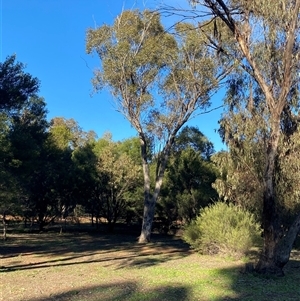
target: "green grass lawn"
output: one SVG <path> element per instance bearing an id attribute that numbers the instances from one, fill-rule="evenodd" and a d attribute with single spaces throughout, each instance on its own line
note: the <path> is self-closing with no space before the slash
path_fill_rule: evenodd
<path id="1" fill-rule="evenodd" d="M 138 301 L 149 300 L 153 301 L 192 300 L 240 300 L 269 301 L 300 300 L 300 263 L 297 259 L 297 251 L 293 253 L 293 258 L 286 268 L 286 276 L 281 278 L 267 278 L 243 272 L 244 262 L 232 260 L 220 257 L 202 256 L 192 251 L 180 239 L 166 236 L 153 236 L 153 242 L 146 245 L 137 244 L 134 236 L 124 235 L 111 235 L 80 233 L 59 234 L 55 233 L 44 233 L 40 234 L 11 234 L 7 242 L 0 242 L 1 257 L 0 270 L 0 300 L 25 301 L 102 301 L 125 300 Z"/>

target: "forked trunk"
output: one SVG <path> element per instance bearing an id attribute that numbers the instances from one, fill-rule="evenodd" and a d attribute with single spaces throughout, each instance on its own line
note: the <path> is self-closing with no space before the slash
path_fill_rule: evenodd
<path id="1" fill-rule="evenodd" d="M 150 179 L 149 168 L 146 157 L 146 148 L 142 147 L 147 144 L 141 143 L 142 156 L 143 160 L 144 186 L 144 207 L 143 220 L 141 232 L 138 242 L 141 243 L 145 243 L 150 242 L 151 233 L 153 220 L 155 212 L 155 207 L 160 191 L 162 184 L 164 174 L 169 156 L 170 152 L 171 145 L 174 138 L 172 137 L 169 142 L 165 147 L 161 154 L 162 156 L 158 160 L 158 169 L 156 178 L 154 191 L 153 195 L 150 195 Z"/>

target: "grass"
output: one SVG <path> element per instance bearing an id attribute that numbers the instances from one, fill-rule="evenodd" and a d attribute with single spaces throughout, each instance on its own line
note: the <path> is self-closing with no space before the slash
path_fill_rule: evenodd
<path id="1" fill-rule="evenodd" d="M 37 234 L 20 233 L 10 234 L 8 241 L 0 243 L 1 256 L 0 271 L 0 300 L 11 301 L 119 301 L 128 300 L 132 301 L 213 300 L 217 301 L 226 300 L 267 300 L 277 301 L 294 300 L 300 300 L 300 280 L 298 254 L 295 250 L 292 259 L 286 268 L 286 276 L 281 278 L 267 278 L 251 274 L 243 273 L 244 261 L 235 261 L 220 257 L 202 256 L 192 251 L 177 237 L 153 235 L 153 243 L 145 245 L 136 243 L 136 237 L 128 235 L 116 235 L 92 234 L 80 232 L 66 233 L 61 235 L 52 232 Z"/>

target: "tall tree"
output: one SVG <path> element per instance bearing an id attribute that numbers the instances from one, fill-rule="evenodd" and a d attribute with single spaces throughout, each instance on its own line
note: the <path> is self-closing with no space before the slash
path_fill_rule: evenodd
<path id="1" fill-rule="evenodd" d="M 66 218 L 71 211 L 78 205 L 86 205 L 92 199 L 94 194 L 97 189 L 98 185 L 96 169 L 97 159 L 93 151 L 96 135 L 93 131 L 85 132 L 74 119 L 66 119 L 62 117 L 56 117 L 51 120 L 51 126 L 49 132 L 49 145 L 52 145 L 53 161 L 56 171 L 55 182 L 53 190 L 55 193 L 58 204 L 57 210 L 61 217 Z"/>
<path id="2" fill-rule="evenodd" d="M 13 213 L 17 212 L 17 208 L 20 209 L 20 204 L 19 200 L 21 193 L 19 184 L 13 173 L 12 167 L 16 164 L 18 164 L 14 159 L 11 143 L 10 136 L 13 121 L 12 117 L 16 117 L 20 112 L 23 106 L 24 107 L 31 97 L 36 97 L 39 87 L 39 81 L 28 73 L 25 72 L 25 66 L 21 63 L 16 61 L 16 56 L 13 55 L 6 58 L 4 62 L 0 64 L 0 196 L 0 206 L 2 217 L 4 233 L 4 238 L 6 238 L 6 222 L 5 215 L 8 213 Z"/>
<path id="3" fill-rule="evenodd" d="M 104 25 L 96 29 L 89 29 L 87 35 L 87 53 L 95 51 L 101 60 L 101 66 L 95 73 L 93 83 L 96 91 L 108 86 L 116 101 L 117 108 L 129 121 L 137 131 L 140 140 L 141 154 L 144 178 L 144 209 L 142 229 L 139 242 L 150 242 L 151 228 L 155 210 L 155 205 L 159 195 L 165 170 L 174 140 L 179 130 L 191 117 L 198 108 L 204 109 L 208 107 L 211 93 L 217 88 L 219 81 L 224 75 L 224 68 L 218 66 L 217 60 L 206 46 L 207 41 L 200 31 L 190 24 L 178 24 L 175 29 L 176 35 L 172 35 L 166 32 L 160 21 L 160 14 L 147 11 L 142 12 L 136 11 L 125 11 L 116 18 L 113 25 Z M 149 166 L 149 141 L 157 143 L 154 149 L 160 151 L 157 157 L 154 185 L 151 190 Z"/>
<path id="4" fill-rule="evenodd" d="M 92 227 L 94 224 L 94 216 L 96 219 L 96 223 L 98 226 L 98 220 L 100 216 L 102 208 L 102 195 L 105 190 L 108 179 L 107 175 L 101 170 L 98 167 L 99 158 L 96 150 L 97 142 L 87 143 L 85 146 L 75 149 L 72 154 L 72 160 L 75 166 L 75 171 L 74 173 L 76 178 L 75 185 L 73 188 L 77 197 L 77 204 L 83 205 L 86 211 L 92 215 Z"/>
<path id="5" fill-rule="evenodd" d="M 45 212 L 51 198 L 49 194 L 51 189 L 47 180 L 50 174 L 55 174 L 49 172 L 48 168 L 50 163 L 47 154 L 47 150 L 46 143 L 48 135 L 47 131 L 49 124 L 46 118 L 46 104 L 43 98 L 31 97 L 16 114 L 12 117 L 11 129 L 9 136 L 13 156 L 12 163 L 14 174 L 18 181 L 22 190 L 22 196 L 19 198 L 23 200 L 24 207 L 30 208 L 39 218 L 39 223 L 42 228 L 43 225 Z"/>
<path id="6" fill-rule="evenodd" d="M 209 11 L 213 15 L 211 20 L 215 25 L 215 34 L 214 39 L 210 39 L 211 45 L 218 49 L 220 54 L 232 58 L 241 69 L 249 78 L 255 82 L 261 91 L 261 96 L 258 100 L 266 110 L 267 122 L 267 130 L 264 134 L 264 154 L 266 159 L 263 174 L 263 196 L 262 215 L 264 243 L 263 250 L 256 268 L 257 271 L 262 273 L 283 274 L 282 269 L 288 261 L 295 238 L 300 228 L 300 214 L 286 232 L 282 230 L 280 220 L 280 201 L 276 193 L 276 182 L 278 178 L 277 163 L 279 158 L 282 154 L 279 147 L 282 138 L 288 145 L 290 132 L 296 130 L 299 118 L 297 112 L 299 108 L 299 97 L 296 91 L 299 91 L 299 49 L 300 45 L 299 32 L 300 27 L 299 18 L 300 0 L 283 0 L 277 1 L 267 0 L 261 1 L 255 0 L 251 1 L 243 0 L 192 0 L 193 5 L 202 4 L 205 11 Z M 222 44 L 223 38 L 218 24 L 228 29 L 236 45 L 232 50 L 223 48 Z M 198 11 L 198 15 L 203 16 L 202 12 Z"/>

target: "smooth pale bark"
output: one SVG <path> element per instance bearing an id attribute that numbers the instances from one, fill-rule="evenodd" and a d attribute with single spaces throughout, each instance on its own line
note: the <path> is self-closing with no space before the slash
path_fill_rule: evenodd
<path id="1" fill-rule="evenodd" d="M 175 135 L 170 138 L 168 142 L 165 146 L 161 154 L 162 155 L 158 160 L 158 169 L 157 167 L 158 172 L 156 176 L 155 182 L 155 186 L 154 191 L 152 197 L 150 194 L 150 179 L 149 168 L 147 160 L 146 145 L 146 141 L 141 138 L 141 151 L 143 159 L 144 184 L 144 207 L 143 220 L 141 232 L 138 242 L 141 243 L 145 243 L 150 242 L 152 226 L 154 216 L 155 212 L 155 207 L 161 188 L 166 167 L 169 158 L 171 147 L 173 143 Z"/>
<path id="2" fill-rule="evenodd" d="M 154 213 L 155 201 L 151 200 L 150 197 L 150 178 L 149 167 L 147 157 L 147 145 L 145 136 L 141 132 L 140 134 L 140 138 L 141 152 L 142 162 L 144 181 L 144 209 L 142 227 L 140 236 L 138 242 L 141 243 L 145 243 L 150 241 L 152 222 L 153 221 Z"/>

